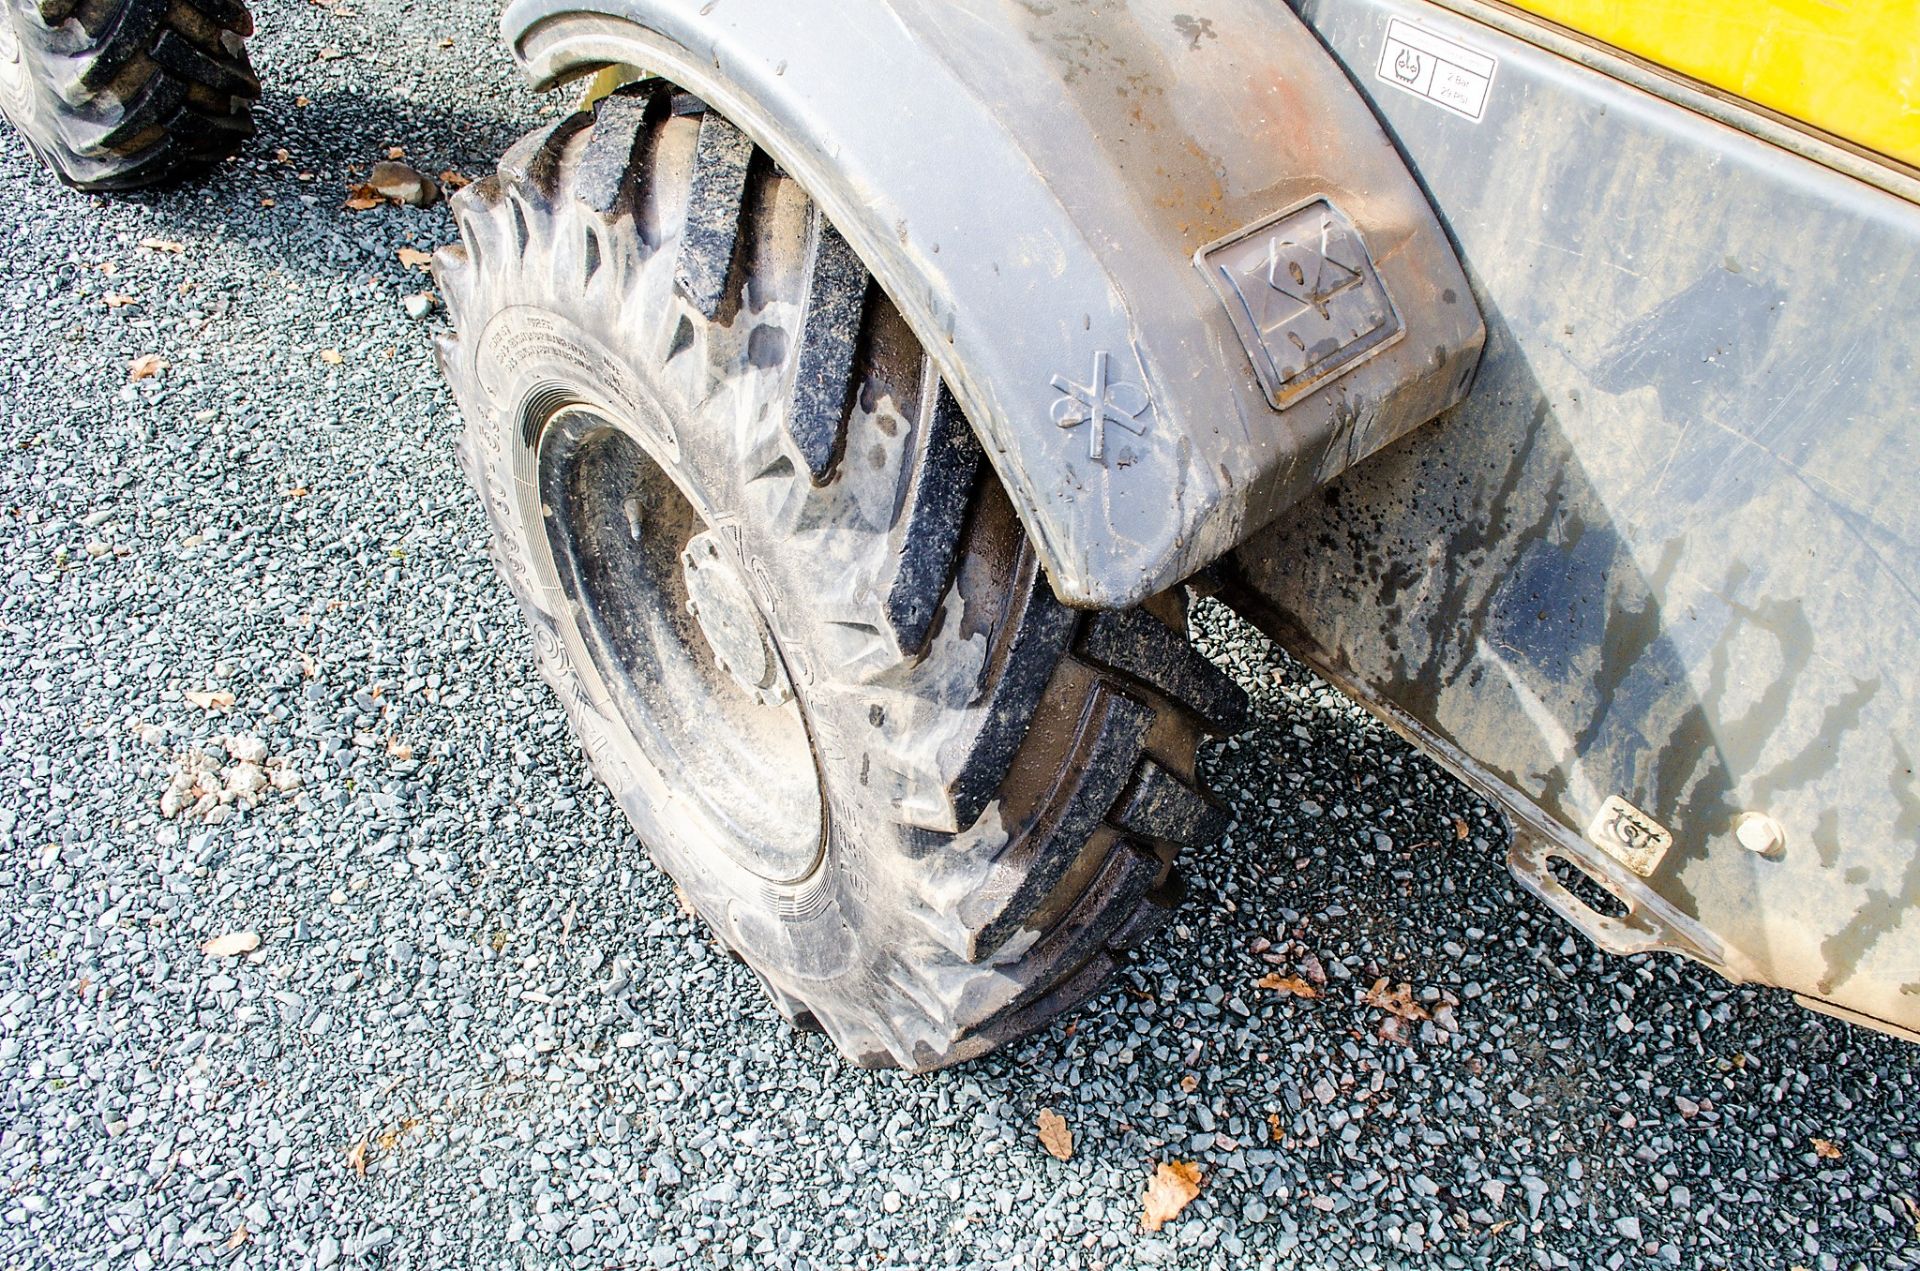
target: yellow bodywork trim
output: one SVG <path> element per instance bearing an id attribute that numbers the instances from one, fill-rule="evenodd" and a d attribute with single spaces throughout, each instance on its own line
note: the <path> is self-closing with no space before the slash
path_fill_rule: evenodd
<path id="1" fill-rule="evenodd" d="M 1657 3 L 1650 0 L 1509 0 L 1513 5 L 1576 32 L 1909 165 L 1920 166 L 1920 0 L 1690 0 L 1686 3 Z"/>

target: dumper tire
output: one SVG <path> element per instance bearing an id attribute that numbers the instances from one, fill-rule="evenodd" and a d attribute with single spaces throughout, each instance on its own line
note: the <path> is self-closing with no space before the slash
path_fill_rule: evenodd
<path id="1" fill-rule="evenodd" d="M 538 668 L 560 697 L 591 761 L 683 897 L 758 976 L 789 1021 L 822 1030 L 859 1064 L 927 1070 L 966 1060 L 1027 1033 L 1093 994 L 1125 954 L 1165 922 L 1182 890 L 1176 854 L 1221 832 L 1228 817 L 1194 783 L 1200 736 L 1238 728 L 1245 696 L 1187 643 L 1183 600 L 1168 594 L 1137 611 L 1080 613 L 1054 600 L 1018 520 L 920 341 L 808 196 L 727 119 L 674 87 L 650 80 L 527 137 L 452 202 L 460 237 L 433 264 L 454 328 L 439 353 L 464 418 L 460 459 L 485 506 L 496 564 L 530 623 Z"/>
<path id="2" fill-rule="evenodd" d="M 243 43 L 253 24 L 241 0 L 0 0 L 0 112 L 21 132 L 38 158 L 66 184 L 86 192 L 114 192 L 146 187 L 201 172 L 233 154 L 254 131 L 252 109 L 261 91 Z"/>

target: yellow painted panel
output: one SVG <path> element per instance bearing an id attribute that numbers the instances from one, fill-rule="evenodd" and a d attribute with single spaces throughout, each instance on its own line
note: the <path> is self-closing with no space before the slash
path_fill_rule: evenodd
<path id="1" fill-rule="evenodd" d="M 1682 74 L 1904 162 L 1920 167 L 1920 0 L 1690 0 L 1663 4 L 1650 0 L 1510 0 L 1520 8 Z"/>

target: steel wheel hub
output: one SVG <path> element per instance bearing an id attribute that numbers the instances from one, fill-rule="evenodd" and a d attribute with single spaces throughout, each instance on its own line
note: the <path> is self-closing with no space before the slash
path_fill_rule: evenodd
<path id="1" fill-rule="evenodd" d="M 689 541 L 681 556 L 687 596 L 686 609 L 695 617 L 719 667 L 762 705 L 781 706 L 793 699 L 792 689 L 759 610 L 738 571 L 734 568 L 711 532 L 701 532 Z"/>

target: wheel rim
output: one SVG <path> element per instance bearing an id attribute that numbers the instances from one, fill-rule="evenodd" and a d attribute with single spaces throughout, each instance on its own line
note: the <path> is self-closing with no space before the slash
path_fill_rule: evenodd
<path id="1" fill-rule="evenodd" d="M 628 429 L 590 407 L 570 404 L 551 413 L 539 433 L 538 482 L 549 544 L 566 601 L 565 611 L 629 730 L 681 792 L 692 795 L 715 830 L 718 849 L 757 876 L 779 885 L 800 882 L 817 867 L 824 849 L 824 804 L 808 728 L 777 646 L 729 540 Z"/>

